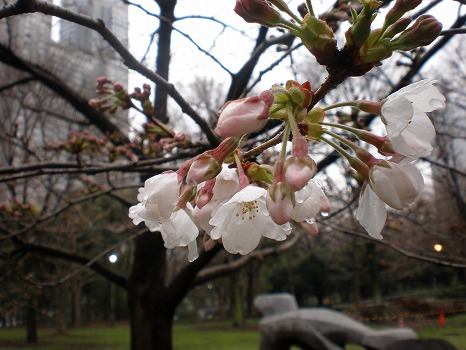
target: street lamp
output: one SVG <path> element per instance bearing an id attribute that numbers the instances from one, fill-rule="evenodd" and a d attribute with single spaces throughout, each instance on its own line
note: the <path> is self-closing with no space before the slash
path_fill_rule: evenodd
<path id="1" fill-rule="evenodd" d="M 114 283 L 110 282 L 110 316 L 109 314 L 110 322 L 110 326 L 113 327 L 115 323 L 115 287 Z M 118 255 L 114 254 L 111 254 L 108 258 L 109 262 L 112 264 L 116 263 L 118 260 Z"/>
<path id="2" fill-rule="evenodd" d="M 108 258 L 109 262 L 113 264 L 113 263 L 117 262 L 118 258 L 119 257 L 115 254 L 111 254 Z"/>

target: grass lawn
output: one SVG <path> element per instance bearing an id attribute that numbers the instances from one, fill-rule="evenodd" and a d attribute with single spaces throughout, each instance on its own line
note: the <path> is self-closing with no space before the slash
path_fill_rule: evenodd
<path id="1" fill-rule="evenodd" d="M 29 345 L 25 343 L 25 328 L 16 328 L 0 329 L 0 349 L 5 350 L 115 350 L 129 350 L 129 328 L 125 325 L 119 325 L 112 328 L 103 326 L 74 329 L 70 329 L 66 335 L 57 334 L 55 330 L 49 329 L 39 329 L 39 344 Z M 174 332 L 174 350 L 257 350 L 259 342 L 259 336 L 256 325 L 252 324 L 241 329 L 234 329 L 230 327 L 228 322 L 203 322 L 195 324 L 176 324 Z M 460 350 L 466 350 L 466 314 L 455 316 L 447 316 L 446 321 L 446 327 L 439 328 L 435 320 L 410 325 L 407 321 L 406 326 L 415 328 L 421 338 L 437 338 L 444 339 L 450 342 Z M 359 350 L 364 348 L 350 345 L 347 350 Z"/>

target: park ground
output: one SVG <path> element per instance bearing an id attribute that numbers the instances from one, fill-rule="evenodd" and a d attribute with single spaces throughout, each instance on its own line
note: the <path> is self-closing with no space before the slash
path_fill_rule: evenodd
<path id="1" fill-rule="evenodd" d="M 127 324 L 121 322 L 112 328 L 104 324 L 96 324 L 85 327 L 67 330 L 66 334 L 59 334 L 53 329 L 39 329 L 39 344 L 29 345 L 25 342 L 25 329 L 21 327 L 0 329 L 0 349 L 5 350 L 99 350 L 127 350 L 129 346 L 129 329 Z M 234 328 L 227 322 L 210 321 L 195 323 L 176 323 L 174 330 L 174 350 L 254 350 L 258 348 L 259 334 L 257 329 L 258 321 L 253 320 L 248 322 L 246 326 L 239 328 Z M 403 320 L 403 326 L 414 328 L 421 338 L 433 338 L 446 340 L 453 344 L 458 350 L 466 350 L 466 314 L 447 315 L 445 319 L 445 325 L 440 327 L 438 318 L 411 319 Z M 352 346 L 348 350 L 358 350 L 363 348 Z M 386 326 L 402 326 L 394 323 Z"/>

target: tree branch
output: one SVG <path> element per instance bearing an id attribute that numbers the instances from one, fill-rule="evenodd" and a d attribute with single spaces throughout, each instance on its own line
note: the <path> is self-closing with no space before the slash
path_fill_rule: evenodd
<path id="1" fill-rule="evenodd" d="M 277 255 L 293 247 L 301 238 L 302 234 L 298 232 L 291 238 L 280 244 L 254 251 L 247 255 L 241 257 L 229 263 L 213 266 L 200 271 L 194 279 L 192 286 L 199 285 L 216 278 L 234 273 L 246 265 L 246 264 L 255 259 L 263 259 L 269 256 Z"/>
<path id="2" fill-rule="evenodd" d="M 17 56 L 7 47 L 0 45 L 0 61 L 15 68 L 31 74 L 35 79 L 39 80 L 46 86 L 73 106 L 78 111 L 81 113 L 104 134 L 109 134 L 115 136 L 110 138 L 114 143 L 129 142 L 127 138 L 118 127 L 102 114 L 98 112 L 93 108 L 89 106 L 87 99 L 83 98 L 75 91 L 64 83 L 62 80 L 52 73 Z"/>

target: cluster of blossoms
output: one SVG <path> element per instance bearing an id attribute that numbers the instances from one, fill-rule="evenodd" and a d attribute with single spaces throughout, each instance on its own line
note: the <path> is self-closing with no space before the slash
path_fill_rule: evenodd
<path id="1" fill-rule="evenodd" d="M 190 248 L 190 261 L 197 255 L 196 239 L 200 230 L 209 235 L 208 246 L 214 240 L 221 240 L 226 250 L 232 253 L 248 254 L 257 247 L 262 236 L 279 241 L 284 240 L 291 231 L 291 221 L 312 235 L 318 232 L 315 217 L 320 212 L 324 213 L 330 210 L 329 202 L 323 191 L 313 178 L 317 170 L 316 162 L 308 154 L 308 140 L 325 142 L 335 148 L 365 180 L 356 217 L 372 237 L 379 238 L 387 217 L 386 205 L 396 209 L 406 208 L 419 197 L 423 188 L 423 177 L 412 162 L 430 152 L 435 131 L 426 113 L 444 107 L 444 98 L 431 80 L 424 80 L 403 88 L 381 102 L 353 101 L 322 108 L 316 106 L 307 113 L 307 107 L 311 104 L 313 93 L 308 83 L 300 84 L 290 80 L 285 87 L 277 86 L 258 95 L 228 102 L 220 112 L 216 133 L 226 138 L 216 149 L 208 151 L 186 162 L 175 172 L 167 172 L 148 179 L 138 195 L 139 204 L 130 208 L 130 216 L 136 225 L 143 221 L 153 231 L 161 231 L 166 247 L 186 246 Z M 242 135 L 259 131 L 269 118 L 284 120 L 285 128 L 283 133 L 282 150 L 273 170 L 266 166 L 244 161 L 238 149 Z M 342 106 L 352 106 L 363 111 L 379 114 L 386 126 L 387 135 L 380 137 L 367 131 L 325 121 L 325 111 Z M 377 158 L 363 148 L 333 132 L 332 128 L 340 128 L 352 133 L 358 138 L 376 147 L 384 158 Z M 291 134 L 292 154 L 287 156 L 286 148 Z M 340 143 L 353 151 L 353 155 L 342 148 Z M 331 138 L 338 140 L 340 144 L 335 143 Z"/>
<path id="2" fill-rule="evenodd" d="M 198 256 L 196 239 L 201 231 L 205 233 L 204 245 L 207 250 L 217 242 L 221 242 L 226 250 L 232 253 L 248 254 L 257 247 L 262 237 L 278 241 L 285 240 L 295 225 L 311 235 L 317 234 L 316 215 L 330 212 L 330 204 L 323 190 L 314 179 L 317 172 L 316 162 L 309 154 L 309 142 L 322 142 L 334 148 L 364 180 L 356 217 L 371 236 L 380 240 L 387 216 L 387 205 L 394 209 L 404 209 L 418 199 L 423 188 L 423 176 L 412 163 L 431 152 L 435 129 L 426 113 L 445 107 L 445 98 L 435 86 L 434 80 L 423 80 L 402 89 L 378 102 L 359 100 L 324 106 L 317 105 L 319 100 L 308 82 L 302 84 L 291 80 L 283 86 L 275 86 L 257 95 L 227 102 L 220 111 L 215 132 L 224 139 L 217 147 L 188 160 L 175 171 L 166 172 L 149 178 L 139 190 L 138 204 L 130 208 L 129 215 L 136 225 L 142 222 L 152 231 L 160 231 L 167 247 L 188 246 L 190 262 Z M 393 50 L 408 50 L 432 41 L 442 28 L 435 19 L 423 17 L 424 26 L 417 21 L 409 28 L 410 21 L 401 16 L 418 5 L 420 1 L 398 0 L 388 14 L 382 28 L 371 31 L 370 26 L 380 2 L 370 0 L 363 1 L 361 13 L 353 15 L 353 24 L 346 34 L 346 49 L 338 51 L 331 27 L 314 16 L 310 2 L 306 1 L 308 12 L 302 20 L 292 13 L 282 0 L 237 0 L 235 11 L 247 21 L 269 26 L 285 28 L 302 40 L 304 44 L 320 63 L 325 64 L 331 73 L 343 52 L 353 52 L 351 68 L 345 72 L 346 76 L 363 74 L 389 56 Z M 244 135 L 260 131 L 271 118 L 282 122 L 281 151 L 273 167 L 247 160 L 241 150 L 241 145 Z M 328 121 L 327 111 L 348 106 L 380 116 L 386 128 L 386 135 L 380 136 L 368 131 Z M 369 153 L 361 142 L 374 146 L 378 154 Z M 279 12 L 283 12 L 292 17 L 291 21 L 285 20 Z M 351 140 L 335 130 L 353 134 Z M 287 151 L 291 142 L 291 154 Z"/>

